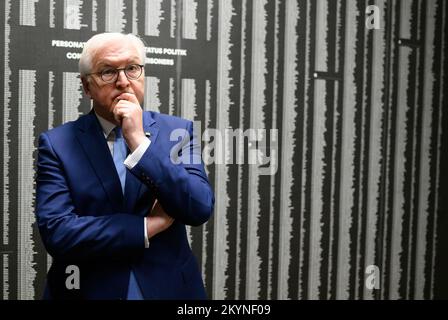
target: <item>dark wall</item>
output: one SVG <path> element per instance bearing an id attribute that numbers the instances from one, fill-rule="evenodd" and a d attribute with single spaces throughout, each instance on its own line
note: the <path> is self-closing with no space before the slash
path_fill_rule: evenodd
<path id="1" fill-rule="evenodd" d="M 96 32 L 113 31 L 139 34 L 147 44 L 145 109 L 178 115 L 198 121 L 208 174 L 216 194 L 215 217 L 202 227 L 188 229 L 191 245 L 200 262 L 209 296 L 216 299 L 427 299 L 448 297 L 447 258 L 447 139 L 447 22 L 448 4 L 442 0 L 283 0 L 0 0 L 0 61 L 3 70 L 0 74 L 0 154 L 0 218 L 1 256 L 0 291 L 3 299 L 35 299 L 41 296 L 50 259 L 42 245 L 34 223 L 34 179 L 37 139 L 40 132 L 74 119 L 90 110 L 89 101 L 83 96 L 77 71 L 79 46 Z M 365 10 L 370 5 L 375 5 L 378 11 Z M 242 139 L 230 139 L 232 134 Z"/>

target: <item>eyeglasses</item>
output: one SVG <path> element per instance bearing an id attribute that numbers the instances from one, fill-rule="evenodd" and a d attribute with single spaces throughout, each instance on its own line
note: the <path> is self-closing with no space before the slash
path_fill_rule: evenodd
<path id="1" fill-rule="evenodd" d="M 116 81 L 119 73 L 122 69 L 129 80 L 134 80 L 138 79 L 141 75 L 143 70 L 144 65 L 135 64 L 131 64 L 123 68 L 107 68 L 99 72 L 87 74 L 88 75 L 96 74 L 100 76 L 103 81 L 107 83 L 112 83 Z"/>

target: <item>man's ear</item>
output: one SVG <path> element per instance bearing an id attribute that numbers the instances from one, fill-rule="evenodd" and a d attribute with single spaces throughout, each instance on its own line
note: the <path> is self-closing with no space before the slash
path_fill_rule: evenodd
<path id="1" fill-rule="evenodd" d="M 83 89 L 86 95 L 91 98 L 91 96 L 89 86 L 90 84 L 87 78 L 85 77 L 81 77 L 82 85 L 83 85 Z"/>

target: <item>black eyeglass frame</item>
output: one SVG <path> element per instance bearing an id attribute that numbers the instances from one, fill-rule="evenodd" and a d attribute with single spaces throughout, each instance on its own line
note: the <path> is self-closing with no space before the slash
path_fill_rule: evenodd
<path id="1" fill-rule="evenodd" d="M 115 83 L 121 70 L 122 71 L 124 72 L 128 80 L 135 80 L 139 79 L 142 74 L 144 69 L 144 65 L 140 64 L 131 64 L 129 65 L 128 65 L 123 68 L 107 68 L 101 71 L 92 73 L 86 74 L 86 76 L 95 75 L 99 75 L 102 81 L 106 83 Z M 128 69 L 134 66 L 138 66 L 140 69 L 138 76 L 129 76 L 127 72 Z M 106 71 L 111 71 L 112 69 L 115 73 L 115 74 L 110 80 L 106 80 L 103 78 L 105 74 Z"/>

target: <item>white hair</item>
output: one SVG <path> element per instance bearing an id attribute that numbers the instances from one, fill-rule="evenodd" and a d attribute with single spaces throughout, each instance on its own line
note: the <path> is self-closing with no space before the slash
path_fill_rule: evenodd
<path id="1" fill-rule="evenodd" d="M 133 34 L 111 33 L 101 33 L 93 36 L 84 44 L 83 50 L 80 57 L 79 64 L 79 70 L 81 77 L 82 77 L 91 72 L 92 68 L 92 58 L 97 50 L 106 42 L 111 40 L 120 41 L 127 40 L 134 43 L 137 47 L 140 52 L 141 58 L 141 63 L 145 65 L 146 52 L 145 45 L 141 38 Z"/>

